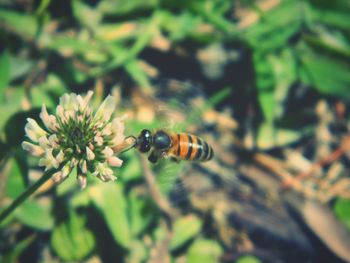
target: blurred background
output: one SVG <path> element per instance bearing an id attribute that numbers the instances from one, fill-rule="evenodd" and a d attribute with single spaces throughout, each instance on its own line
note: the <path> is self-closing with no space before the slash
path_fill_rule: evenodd
<path id="1" fill-rule="evenodd" d="M 349 130 L 350 66 L 350 2 L 346 0 L 188 0 L 127 0 L 0 0 L 0 208 L 5 207 L 43 174 L 36 160 L 21 149 L 27 117 L 38 119 L 43 102 L 53 112 L 62 94 L 73 92 L 81 94 L 94 89 L 93 102 L 97 107 L 108 94 L 112 94 L 118 102 L 117 116 L 127 112 L 126 135 L 137 135 L 141 129 L 167 128 L 178 132 L 185 131 L 203 138 L 214 148 L 215 157 L 207 163 L 161 161 L 155 165 L 149 163 L 146 158 L 133 149 L 121 155 L 124 165 L 114 171 L 119 180 L 112 183 L 102 183 L 89 176 L 87 189 L 79 190 L 75 170 L 63 184 L 38 191 L 0 225 L 0 262 L 180 262 L 197 263 L 228 262 L 250 263 L 265 262 L 350 262 L 350 143 Z"/>

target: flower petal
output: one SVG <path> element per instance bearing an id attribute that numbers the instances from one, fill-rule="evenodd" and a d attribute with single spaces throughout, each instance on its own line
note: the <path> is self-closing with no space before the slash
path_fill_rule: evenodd
<path id="1" fill-rule="evenodd" d="M 38 142 L 38 139 L 41 137 L 46 135 L 47 134 L 45 130 L 42 129 L 34 119 L 28 118 L 27 119 L 28 123 L 25 126 L 25 131 L 28 137 L 34 142 Z"/>
<path id="2" fill-rule="evenodd" d="M 84 189 L 86 187 L 87 183 L 87 179 L 86 175 L 80 174 L 78 175 L 77 176 L 78 183 L 81 189 Z"/>
<path id="3" fill-rule="evenodd" d="M 107 181 L 112 181 L 116 180 L 116 178 L 113 174 L 113 170 L 108 167 L 107 163 L 103 162 L 105 163 L 98 163 L 96 166 L 96 171 L 92 174 L 95 176 L 99 177 L 102 181 L 106 182 Z"/>
<path id="4" fill-rule="evenodd" d="M 59 147 L 58 143 L 58 139 L 56 134 L 51 134 L 53 135 L 50 135 L 48 139 L 51 146 L 51 147 L 55 149 Z"/>
<path id="5" fill-rule="evenodd" d="M 123 162 L 124 161 L 115 156 L 111 156 L 113 157 L 109 157 L 107 160 L 109 165 L 116 167 L 118 167 L 122 166 Z"/>
<path id="6" fill-rule="evenodd" d="M 51 178 L 54 182 L 57 185 L 64 181 L 64 179 L 63 175 L 61 171 L 57 171 L 59 172 L 54 173 Z"/>
<path id="7" fill-rule="evenodd" d="M 58 163 L 62 163 L 65 157 L 63 152 L 64 151 L 60 150 L 56 157 L 56 159 Z"/>
<path id="8" fill-rule="evenodd" d="M 87 159 L 90 161 L 94 159 L 95 158 L 95 154 L 88 148 L 90 147 L 86 147 L 86 151 Z"/>
<path id="9" fill-rule="evenodd" d="M 119 144 L 123 142 L 125 138 L 124 133 L 124 121 L 125 117 L 111 119 L 116 107 L 115 97 L 111 96 L 107 96 L 93 116 L 93 109 L 88 105 L 94 93 L 90 91 L 84 96 L 78 95 L 73 93 L 64 95 L 60 98 L 60 102 L 56 109 L 56 115 L 49 114 L 45 105 L 42 106 L 40 117 L 46 129 L 41 128 L 35 120 L 29 118 L 25 130 L 28 137 L 35 143 L 27 142 L 23 142 L 21 147 L 36 156 L 40 156 L 39 165 L 44 166 L 46 171 L 52 168 L 58 168 L 60 163 L 67 162 L 61 170 L 54 173 L 51 179 L 57 183 L 62 182 L 70 173 L 73 168 L 78 166 L 78 174 L 77 179 L 81 188 L 85 188 L 87 183 L 87 172 L 89 171 L 103 181 L 111 181 L 116 179 L 114 172 L 111 167 L 120 167 L 123 161 L 116 156 L 113 148 L 115 144 Z M 104 161 L 100 162 L 101 157 Z M 84 145 L 86 149 L 84 153 Z M 94 134 L 93 138 L 90 137 Z"/>
<path id="10" fill-rule="evenodd" d="M 42 120 L 44 124 L 48 129 L 50 125 L 50 120 L 49 115 L 46 108 L 45 104 L 43 104 L 42 107 L 41 114 L 40 112 L 40 117 Z"/>
<path id="11" fill-rule="evenodd" d="M 95 115 L 95 120 L 101 120 L 104 122 L 108 121 L 111 117 L 112 114 L 115 110 L 116 104 L 115 100 L 113 96 L 108 95 L 101 105 L 97 111 Z"/>
<path id="12" fill-rule="evenodd" d="M 62 169 L 61 171 L 57 172 L 54 174 L 53 173 L 52 179 L 56 184 L 60 184 L 62 182 L 67 178 L 71 171 L 71 169 L 69 165 L 70 164 L 66 164 Z"/>
<path id="13" fill-rule="evenodd" d="M 82 172 L 82 173 L 86 174 L 87 172 L 87 164 L 86 160 L 82 160 L 82 162 L 81 160 L 79 166 Z"/>
<path id="14" fill-rule="evenodd" d="M 50 169 L 54 167 L 54 168 L 58 168 L 59 164 L 59 163 L 53 155 L 52 152 L 53 149 L 47 149 L 45 153 L 45 157 L 41 158 L 39 161 L 39 166 L 45 166 L 45 171 Z"/>
<path id="15" fill-rule="evenodd" d="M 70 96 L 70 95 L 66 93 L 65 95 L 64 93 L 64 95 L 60 97 L 60 100 L 59 105 L 63 107 L 64 109 L 68 104 L 69 106 Z"/>
<path id="16" fill-rule="evenodd" d="M 52 115 L 49 115 L 46 108 L 45 104 L 43 104 L 42 109 L 40 114 L 40 118 L 41 118 L 44 124 L 48 129 L 52 131 L 56 131 L 58 126 L 56 119 L 56 117 Z"/>
<path id="17" fill-rule="evenodd" d="M 102 129 L 101 134 L 104 136 L 108 136 L 112 134 L 112 123 L 110 122 Z"/>
<path id="18" fill-rule="evenodd" d="M 52 148 L 50 147 L 50 143 L 46 136 L 43 136 L 39 138 L 38 141 L 39 145 L 44 149 L 48 148 Z"/>
<path id="19" fill-rule="evenodd" d="M 110 147 L 106 146 L 108 147 L 105 147 L 102 151 L 102 153 L 106 159 L 112 156 L 114 152 L 113 151 Z"/>
<path id="20" fill-rule="evenodd" d="M 74 111 L 78 110 L 79 102 L 78 104 L 77 95 L 74 93 L 70 93 L 72 94 L 65 94 L 60 98 L 60 102 L 59 105 L 63 107 L 64 110 L 74 110 Z"/>
<path id="21" fill-rule="evenodd" d="M 37 145 L 24 141 L 22 144 L 22 148 L 30 153 L 31 155 L 36 156 L 41 156 L 45 153 L 44 149 Z"/>
<path id="22" fill-rule="evenodd" d="M 102 136 L 98 135 L 95 135 L 94 140 L 98 146 L 102 146 L 104 141 Z"/>
<path id="23" fill-rule="evenodd" d="M 77 99 L 79 106 L 79 107 L 82 112 L 87 106 L 89 102 L 90 101 L 93 94 L 93 91 L 90 90 L 85 97 L 86 98 L 81 98 L 83 97 L 79 95 L 78 94 Z"/>

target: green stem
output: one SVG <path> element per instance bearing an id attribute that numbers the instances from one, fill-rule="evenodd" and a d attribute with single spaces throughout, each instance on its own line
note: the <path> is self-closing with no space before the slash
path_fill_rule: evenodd
<path id="1" fill-rule="evenodd" d="M 54 173 L 60 170 L 61 170 L 64 165 L 65 164 L 61 164 L 59 168 L 56 169 L 52 169 L 44 173 L 44 175 L 37 181 L 27 189 L 18 197 L 13 201 L 13 203 L 3 210 L 0 214 L 0 222 L 1 222 L 7 217 L 21 204 L 31 195 L 42 185 L 50 179 Z"/>

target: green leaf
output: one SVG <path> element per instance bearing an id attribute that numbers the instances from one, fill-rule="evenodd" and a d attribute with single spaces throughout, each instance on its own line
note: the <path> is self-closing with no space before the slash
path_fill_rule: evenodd
<path id="1" fill-rule="evenodd" d="M 140 87 L 145 90 L 150 89 L 151 86 L 148 75 L 146 74 L 145 70 L 142 69 L 138 60 L 134 59 L 133 59 L 129 61 L 124 65 L 127 72 Z"/>
<path id="2" fill-rule="evenodd" d="M 3 162 L 4 162 L 0 169 L 1 180 L 4 180 L 5 184 L 4 187 L 4 191 L 9 198 L 14 199 L 18 197 L 26 188 L 26 181 L 25 181 L 28 171 L 28 167 L 26 161 L 24 160 L 25 156 L 24 152 L 21 150 L 14 149 L 12 153 L 15 153 L 8 159 L 4 159 Z M 2 222 L 0 227 L 4 227 L 13 220 L 13 214 L 6 219 Z M 0 204 L 1 210 L 5 208 L 5 204 Z"/>
<path id="3" fill-rule="evenodd" d="M 2 102 L 4 98 L 4 94 L 7 87 L 9 83 L 10 79 L 10 71 L 11 65 L 10 60 L 10 56 L 9 52 L 5 50 L 0 56 L 0 102 Z"/>
<path id="4" fill-rule="evenodd" d="M 11 66 L 10 73 L 11 77 L 10 75 L 11 80 L 13 80 L 21 77 L 28 73 L 34 66 L 34 62 L 31 60 L 27 58 L 18 57 L 12 56 L 10 66 Z"/>
<path id="5" fill-rule="evenodd" d="M 223 252 L 223 251 L 219 244 L 215 241 L 208 239 L 199 239 L 194 242 L 189 249 L 187 255 L 186 259 L 187 259 L 186 263 L 213 263 L 220 262 L 219 258 Z"/>
<path id="6" fill-rule="evenodd" d="M 119 41 L 120 42 L 127 40 L 133 39 L 138 36 L 139 32 L 139 25 L 135 23 L 131 23 L 125 22 L 117 23 L 113 22 L 115 23 L 104 23 L 98 26 L 98 30 L 96 30 L 95 35 L 96 33 L 96 38 L 105 41 L 109 42 L 110 41 L 114 43 Z"/>
<path id="7" fill-rule="evenodd" d="M 31 99 L 33 106 L 34 107 L 41 108 L 43 104 L 45 104 L 47 108 L 53 108 L 55 105 L 55 103 L 50 95 L 44 91 L 37 88 L 32 88 L 31 91 Z"/>
<path id="8" fill-rule="evenodd" d="M 92 63 L 99 64 L 105 62 L 108 58 L 108 51 L 101 43 L 94 41 L 90 39 L 81 39 L 74 37 L 63 35 L 48 35 L 41 38 L 39 42 L 43 46 L 47 48 L 52 49 L 63 54 L 68 54 L 71 56 L 75 55 L 76 56 L 81 56 L 87 61 Z M 74 72 L 71 72 L 71 74 L 77 74 L 78 70 L 74 67 Z"/>
<path id="9" fill-rule="evenodd" d="M 222 102 L 229 96 L 230 96 L 231 92 L 232 92 L 231 87 L 226 87 L 222 89 L 221 90 L 216 92 L 213 96 L 209 98 L 206 104 L 206 108 L 204 109 L 208 109 L 208 108 L 217 106 Z"/>
<path id="10" fill-rule="evenodd" d="M 323 23 L 327 25 L 333 26 L 341 29 L 349 31 L 349 13 L 342 10 L 333 11 L 331 10 L 320 10 L 313 8 L 315 9 L 312 9 L 314 17 L 315 20 Z"/>
<path id="11" fill-rule="evenodd" d="M 305 133 L 310 129 L 306 127 L 304 130 L 297 130 L 283 129 L 275 127 L 274 126 L 273 124 L 265 122 L 259 128 L 257 136 L 257 144 L 259 149 L 270 149 L 274 147 L 279 147 L 287 145 L 296 141 L 306 134 Z"/>
<path id="12" fill-rule="evenodd" d="M 98 9 L 90 7 L 90 6 L 86 4 L 82 1 L 74 0 L 76 1 L 72 1 L 72 7 L 74 15 L 79 22 L 83 25 L 92 29 L 96 27 L 100 21 L 102 17 L 102 15 L 99 11 Z"/>
<path id="13" fill-rule="evenodd" d="M 260 263 L 261 261 L 257 258 L 253 256 L 247 255 L 240 257 L 239 259 L 234 262 L 236 263 Z"/>
<path id="14" fill-rule="evenodd" d="M 270 123 L 274 120 L 275 114 L 275 108 L 276 110 L 275 103 L 274 93 L 273 91 L 269 92 L 266 92 L 262 91 L 264 92 L 259 92 L 258 95 L 259 103 L 261 107 L 264 114 L 265 120 Z"/>
<path id="15" fill-rule="evenodd" d="M 334 207 L 334 211 L 337 217 L 344 223 L 346 227 L 350 230 L 350 200 L 345 199 L 341 198 L 338 198 L 336 202 Z"/>
<path id="16" fill-rule="evenodd" d="M 10 146 L 5 143 L 5 142 L 0 139 L 0 149 L 2 149 L 2 151 L 0 151 L 0 162 L 3 164 L 5 164 L 6 161 L 5 158 L 8 154 Z M 1 172 L 1 167 L 0 170 Z"/>
<path id="17" fill-rule="evenodd" d="M 3 23 L 11 30 L 24 38 L 28 38 L 32 39 L 34 38 L 36 34 L 38 29 L 38 25 L 36 20 L 34 16 L 3 9 L 4 10 L 0 10 L 0 23 Z"/>
<path id="18" fill-rule="evenodd" d="M 6 138 L 7 143 L 13 147 L 20 147 L 21 143 L 26 139 L 24 128 L 27 122 L 27 118 L 29 117 L 38 120 L 39 118 L 39 109 L 37 108 L 32 109 L 32 110 L 25 112 L 20 111 L 14 114 L 7 122 L 4 128 L 5 132 Z M 42 121 L 38 121 L 39 124 Z"/>
<path id="19" fill-rule="evenodd" d="M 149 249 L 143 240 L 133 240 L 130 246 L 130 251 L 127 258 L 126 262 L 145 262 L 147 258 L 148 252 L 149 254 Z"/>
<path id="20" fill-rule="evenodd" d="M 286 48 L 279 53 L 281 54 L 275 55 L 268 55 L 267 58 L 272 67 L 275 83 L 274 94 L 273 92 L 274 103 L 270 102 L 275 105 L 274 106 L 273 112 L 270 113 L 273 115 L 269 116 L 273 118 L 278 118 L 282 117 L 282 115 L 287 98 L 289 90 L 292 85 L 297 79 L 296 64 L 295 59 L 293 55 L 293 50 Z"/>
<path id="21" fill-rule="evenodd" d="M 256 75 L 256 79 L 257 87 L 259 92 L 271 92 L 273 89 L 275 85 L 275 81 L 274 77 L 273 68 L 271 64 L 268 60 L 265 54 L 258 52 L 257 51 L 254 55 L 254 64 Z"/>
<path id="22" fill-rule="evenodd" d="M 146 202 L 150 200 L 146 200 L 144 196 L 140 196 L 137 192 L 136 189 L 134 189 L 130 191 L 128 202 L 129 200 L 130 228 L 131 233 L 134 238 L 136 237 L 150 224 L 154 214 L 153 208 L 149 207 L 150 202 Z"/>
<path id="23" fill-rule="evenodd" d="M 22 105 L 21 104 L 23 99 L 25 95 L 24 93 L 24 89 L 17 87 L 18 88 L 14 88 L 8 89 L 6 94 L 5 101 L 4 103 L 0 103 L 0 113 L 1 111 L 0 120 L 0 131 L 2 131 L 3 130 L 6 123 L 9 119 L 14 114 L 22 109 Z"/>
<path id="24" fill-rule="evenodd" d="M 91 199 L 100 212 L 104 218 L 108 227 L 110 230 L 112 235 L 117 243 L 126 248 L 128 248 L 130 244 L 131 240 L 131 232 L 130 228 L 127 207 L 127 203 L 123 191 L 123 189 L 120 183 L 99 183 L 89 188 Z"/>
<path id="25" fill-rule="evenodd" d="M 71 203 L 72 207 L 86 207 L 90 205 L 91 201 L 90 196 L 88 192 L 89 191 L 80 191 L 76 193 L 75 193 L 71 200 Z M 75 177 L 71 176 L 72 177 L 74 181 L 75 187 L 77 187 L 76 175 Z"/>
<path id="26" fill-rule="evenodd" d="M 15 211 L 16 217 L 23 224 L 39 230 L 50 230 L 54 224 L 54 220 L 51 214 L 51 202 L 47 202 L 50 200 L 42 200 L 42 202 L 33 200 L 27 200 Z"/>
<path id="27" fill-rule="evenodd" d="M 142 173 L 141 169 L 140 162 L 137 157 L 137 153 L 134 151 L 129 151 L 124 154 L 123 155 L 124 162 L 120 174 L 120 178 L 122 178 L 123 182 L 126 182 L 132 180 L 138 179 L 142 177 Z M 128 157 L 125 161 L 124 157 Z"/>
<path id="28" fill-rule="evenodd" d="M 40 3 L 40 4 L 37 9 L 36 12 L 36 14 L 40 16 L 41 15 L 45 13 L 45 12 L 48 8 L 51 2 L 51 0 L 41 0 Z"/>
<path id="29" fill-rule="evenodd" d="M 37 86 L 33 86 L 30 90 L 30 95 L 32 106 L 41 109 L 42 105 L 45 104 L 47 108 L 55 108 L 57 104 L 58 98 L 63 95 L 67 91 L 67 87 L 59 77 L 53 74 L 49 74 L 46 79 L 46 81 Z"/>
<path id="30" fill-rule="evenodd" d="M 299 3 L 292 0 L 286 0 L 280 2 L 277 6 L 265 12 L 261 11 L 262 17 L 259 22 L 248 28 L 243 33 L 243 37 L 257 50 L 262 53 L 263 53 L 275 50 L 279 48 L 284 48 L 288 42 L 291 36 L 300 30 L 301 16 Z"/>
<path id="31" fill-rule="evenodd" d="M 295 61 L 292 50 L 285 48 L 279 54 L 257 55 L 254 56 L 256 68 L 258 95 L 259 102 L 263 112 L 266 122 L 272 123 L 276 119 L 282 117 L 283 112 L 289 89 L 297 78 Z"/>
<path id="32" fill-rule="evenodd" d="M 346 0 L 344 1 L 306 1 L 303 3 L 305 8 L 312 20 L 316 24 L 320 24 L 320 23 L 347 31 L 349 30 L 349 15 L 350 9 L 349 2 Z"/>
<path id="33" fill-rule="evenodd" d="M 76 180 L 77 174 L 77 169 L 78 168 L 74 167 L 69 175 L 65 180 L 65 181 L 60 184 L 59 187 L 56 188 L 56 192 L 58 196 L 63 196 L 71 193 L 77 186 L 77 178 Z M 76 195 L 74 195 L 73 199 L 76 198 Z M 83 191 L 84 193 L 87 191 Z"/>
<path id="34" fill-rule="evenodd" d="M 350 99 L 350 94 L 349 90 L 350 82 L 350 64 L 345 60 L 337 59 L 333 57 L 321 54 L 318 54 L 310 49 L 303 46 L 299 49 L 301 49 L 301 57 L 302 65 L 301 78 L 305 84 L 311 85 L 320 92 L 326 94 L 336 96 L 343 99 Z"/>
<path id="35" fill-rule="evenodd" d="M 18 257 L 28 248 L 35 239 L 35 236 L 33 235 L 30 236 L 16 243 L 15 247 L 13 247 L 9 253 L 6 253 L 2 255 L 0 255 L 1 262 L 4 263 L 8 263 L 19 262 L 19 261 Z"/>
<path id="36" fill-rule="evenodd" d="M 132 13 L 136 11 L 148 10 L 152 8 L 157 6 L 159 2 L 159 0 L 150 0 L 146 1 L 140 0 L 130 0 L 126 1 L 114 0 L 103 0 L 99 2 L 98 6 L 98 10 L 106 14 L 115 15 L 123 15 Z"/>
<path id="37" fill-rule="evenodd" d="M 41 90 L 47 94 L 47 96 L 56 97 L 51 99 L 50 103 L 54 101 L 52 100 L 55 99 L 58 101 L 58 98 L 68 91 L 67 85 L 64 82 L 59 76 L 51 73 L 49 73 L 46 78 L 45 82 L 44 82 L 37 86 L 34 87 L 40 90 Z M 39 100 L 35 102 L 39 104 Z M 41 104 L 37 106 L 41 108 Z M 32 94 L 33 98 L 34 94 Z M 56 102 L 55 105 L 56 107 Z"/>
<path id="38" fill-rule="evenodd" d="M 173 234 L 170 245 L 170 250 L 174 250 L 185 244 L 189 240 L 194 238 L 200 231 L 202 226 L 202 221 L 196 216 L 192 214 L 188 215 L 180 218 L 175 221 L 173 229 Z"/>
<path id="39" fill-rule="evenodd" d="M 20 163 L 15 158 L 11 158 L 7 163 L 4 169 L 6 171 L 2 171 L 2 177 L 7 178 L 5 192 L 6 190 L 6 195 L 11 198 L 14 199 L 20 195 L 26 188 L 25 179 L 24 179 L 26 175 L 23 175 L 23 170 Z"/>
<path id="40" fill-rule="evenodd" d="M 54 250 L 60 258 L 66 261 L 80 261 L 91 253 L 95 246 L 95 239 L 91 231 L 85 227 L 85 217 L 81 215 L 76 214 L 73 210 L 69 210 L 69 217 L 67 221 L 62 222 L 55 226 L 51 238 L 51 243 Z"/>
<path id="41" fill-rule="evenodd" d="M 180 14 L 175 15 L 169 12 L 163 11 L 162 14 L 164 21 L 161 26 L 169 33 L 169 37 L 172 41 L 176 42 L 191 36 L 199 26 L 202 21 L 202 20 L 199 16 L 195 16 L 186 10 Z"/>
<path id="42" fill-rule="evenodd" d="M 192 9 L 196 14 L 197 17 L 199 15 L 205 18 L 211 24 L 221 30 L 227 34 L 231 34 L 235 33 L 235 28 L 233 23 L 224 16 L 226 15 L 224 10 L 227 10 L 227 6 L 221 5 L 216 2 L 212 1 L 189 1 L 190 9 Z"/>

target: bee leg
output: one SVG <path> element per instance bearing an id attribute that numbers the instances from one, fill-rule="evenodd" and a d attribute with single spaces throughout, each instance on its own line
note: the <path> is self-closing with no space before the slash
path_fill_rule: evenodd
<path id="1" fill-rule="evenodd" d="M 173 156 L 170 156 L 169 159 L 170 160 L 174 162 L 178 163 L 181 161 L 179 159 Z"/>
<path id="2" fill-rule="evenodd" d="M 148 160 L 152 163 L 156 163 L 158 161 L 159 157 L 159 154 L 155 151 L 153 149 L 148 157 Z"/>

